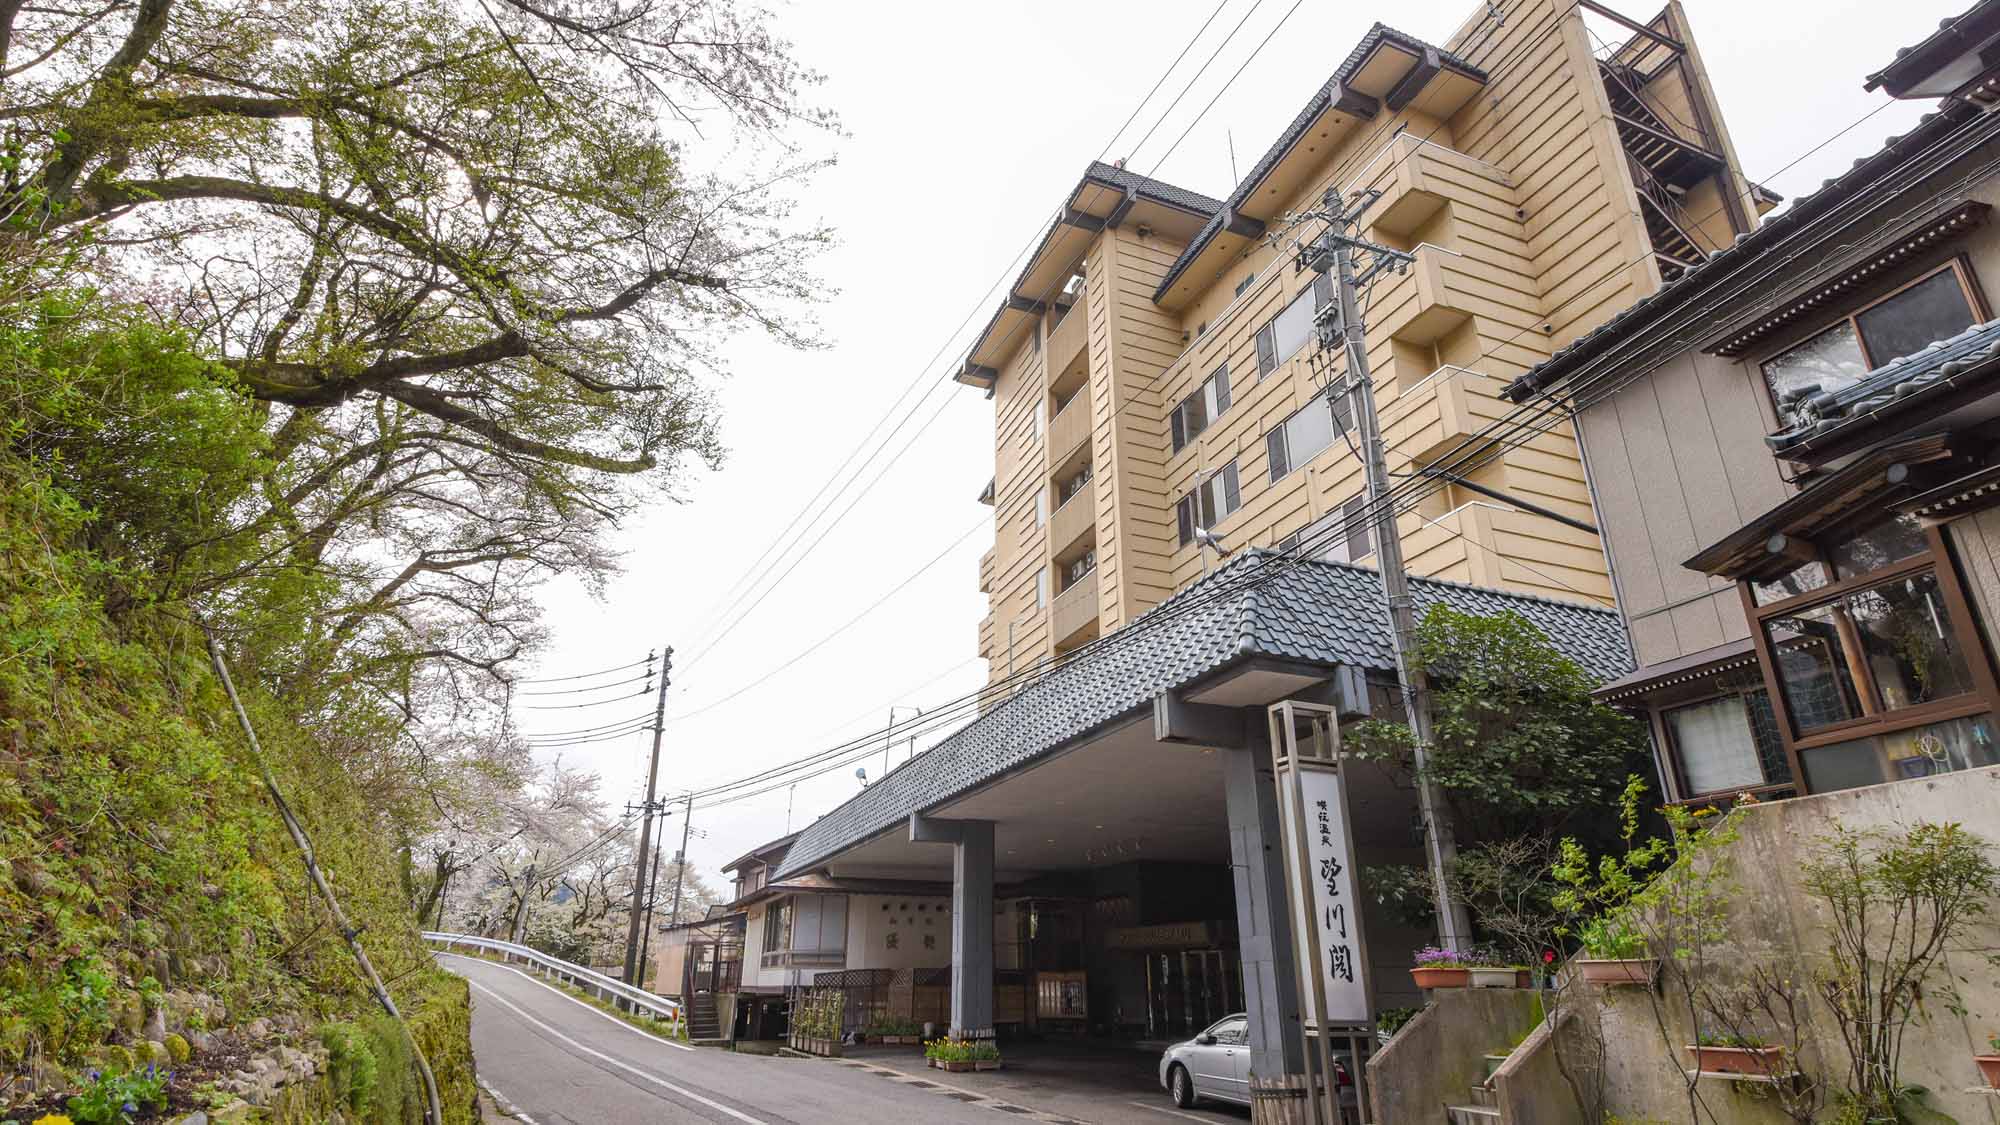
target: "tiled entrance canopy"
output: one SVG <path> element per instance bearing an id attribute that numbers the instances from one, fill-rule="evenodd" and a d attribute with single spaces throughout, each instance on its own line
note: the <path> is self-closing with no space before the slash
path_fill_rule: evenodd
<path id="1" fill-rule="evenodd" d="M 1376 571 L 1343 563 L 1305 560 L 1253 548 L 1041 677 L 936 746 L 862 791 L 800 832 L 776 877 L 787 878 L 823 864 L 841 852 L 976 789 L 1025 764 L 1141 713 L 1161 693 L 1180 690 L 1237 664 L 1260 658 L 1323 667 L 1394 673 L 1391 635 Z M 1602 681 L 1624 675 L 1633 666 L 1622 628 L 1614 610 L 1434 580 L 1411 580 L 1419 616 L 1436 603 L 1477 614 L 1517 613 L 1543 631 L 1557 647 Z"/>

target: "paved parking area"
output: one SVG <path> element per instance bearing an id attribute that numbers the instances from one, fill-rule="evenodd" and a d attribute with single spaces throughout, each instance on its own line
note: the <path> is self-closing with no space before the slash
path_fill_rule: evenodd
<path id="1" fill-rule="evenodd" d="M 940 1096 L 1037 1121 L 1089 1123 L 1093 1125 L 1165 1125 L 1176 1120 L 1242 1125 L 1251 1119 L 1248 1108 L 1205 1103 L 1192 1110 L 1177 1109 L 1157 1081 L 1158 1054 L 1127 1049 L 1051 1043 L 1011 1043 L 1006 1046 L 1006 1066 L 1000 1071 L 948 1073 L 927 1068 L 919 1047 L 848 1047 L 845 1058 L 824 1064 L 852 1067 L 904 1085 L 920 1083 Z"/>

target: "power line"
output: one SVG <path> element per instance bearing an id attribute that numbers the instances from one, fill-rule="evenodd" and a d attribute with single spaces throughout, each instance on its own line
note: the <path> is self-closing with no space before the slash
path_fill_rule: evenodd
<path id="1" fill-rule="evenodd" d="M 745 573 L 754 575 L 747 586 L 721 611 L 716 616 L 716 621 L 726 616 L 741 602 L 743 597 L 747 595 L 749 590 L 754 589 L 769 573 L 777 564 L 774 559 L 761 573 L 757 570 L 770 555 L 773 548 L 777 543 L 782 542 L 808 511 L 813 510 L 818 503 L 821 497 L 826 495 L 826 489 L 845 469 L 852 462 L 854 457 L 871 441 L 876 433 L 880 431 L 882 423 L 886 421 L 888 416 L 894 413 L 895 406 L 903 401 L 915 387 L 922 383 L 930 368 L 945 351 L 951 343 L 979 313 L 985 306 L 985 302 L 995 290 L 1005 283 L 1008 277 L 1022 258 L 1031 253 L 1047 224 L 1038 222 L 1035 228 L 1022 248 L 992 284 L 988 286 L 979 299 L 959 324 L 945 339 L 930 359 L 926 361 L 916 378 L 896 398 L 890 408 L 869 432 L 860 445 L 848 455 L 842 464 L 814 496 L 807 503 L 773 542 L 773 546 L 766 549 Z M 1145 97 L 1141 99 L 1132 114 L 1120 128 L 1109 137 L 1098 153 L 1096 160 L 1102 160 L 1124 130 L 1143 108 L 1146 103 L 1160 87 L 1193 45 L 1221 10 L 1221 4 L 1217 8 L 1189 39 L 1175 59 L 1162 74 Z M 882 450 L 886 449 L 889 442 L 893 440 L 894 435 L 921 407 L 923 403 L 938 386 L 948 384 L 950 380 L 946 377 L 938 380 L 921 396 L 914 402 L 904 416 L 876 448 L 855 472 L 853 476 L 834 493 L 829 503 L 837 502 L 859 476 Z M 721 641 L 733 627 L 755 607 L 757 603 L 752 603 L 751 607 L 740 614 L 726 626 L 724 626 L 722 636 L 717 636 L 713 643 L 704 643 L 707 637 L 713 633 L 713 627 L 705 627 L 700 635 L 703 639 L 695 655 L 687 660 L 683 666 L 684 670 L 690 668 L 717 645 L 721 644 Z M 799 557 L 777 580 L 772 583 L 773 587 L 794 569 L 799 561 L 803 560 L 804 555 L 809 554 L 825 536 L 824 532 L 809 545 Z M 798 537 L 777 554 L 780 559 L 787 553 L 805 536 L 802 530 Z M 920 436 L 942 411 L 941 409 L 917 431 Z M 870 481 L 869 485 L 863 489 L 861 495 L 865 496 L 868 491 L 872 489 L 876 481 L 880 480 L 882 474 L 878 473 L 877 477 Z M 1019 328 L 1008 334 L 1008 340 L 1003 342 L 1003 346 L 1010 341 Z M 814 520 L 806 524 L 808 530 L 817 519 L 816 515 Z M 855 503 L 859 501 L 858 496 L 854 503 L 850 503 L 847 510 L 851 510 Z M 910 446 L 906 442 L 905 451 Z M 843 511 L 843 518 L 847 512 Z M 913 436 L 912 443 L 916 440 Z M 891 464 L 895 463 L 893 458 Z M 839 523 L 837 518 L 835 524 Z M 758 603 L 762 600 L 760 596 Z"/>
<path id="2" fill-rule="evenodd" d="M 1292 6 L 1224 84 L 1190 123 L 1155 163 L 1150 175 L 1154 175 L 1165 162 L 1235 82 L 1249 65 L 1255 59 L 1302 5 L 1303 0 L 1295 0 Z"/>
<path id="3" fill-rule="evenodd" d="M 510 682 L 516 684 L 533 684 L 563 682 L 586 679 L 621 671 L 651 663 L 654 658 L 650 653 L 646 659 L 597 671 L 568 676 L 533 678 L 518 678 Z"/>
<path id="4" fill-rule="evenodd" d="M 539 692 L 523 692 L 517 693 L 525 697 L 537 697 L 582 694 L 605 690 L 607 688 L 625 686 L 633 683 L 650 682 L 652 673 L 623 680 L 592 686 L 571 689 Z"/>

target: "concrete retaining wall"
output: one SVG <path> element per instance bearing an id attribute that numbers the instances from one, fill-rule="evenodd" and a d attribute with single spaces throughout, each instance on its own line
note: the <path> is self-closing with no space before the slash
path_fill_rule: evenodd
<path id="1" fill-rule="evenodd" d="M 1435 1125 L 1444 1119 L 1444 1106 L 1468 1104 L 1470 1087 L 1484 1080 L 1484 1055 L 1504 1051 L 1535 1025 L 1535 993 L 1516 989 L 1447 989 L 1434 992 L 1433 1002 L 1407 1024 L 1366 1064 L 1371 1100 L 1378 1125 Z"/>
<path id="2" fill-rule="evenodd" d="M 1800 871 L 1833 826 L 1899 832 L 1919 822 L 1956 822 L 1985 838 L 2000 859 L 2000 766 L 1765 805 L 1748 811 L 1730 855 L 1737 889 L 1730 919 L 1730 943 L 1790 969 L 1808 993 L 1800 1041 L 1798 1068 L 1822 1083 L 1828 1098 L 1844 1087 L 1849 1060 L 1836 1026 L 1810 986 L 1810 973 L 1826 962 L 1825 908 L 1801 886 Z M 1903 1043 L 1902 1079 L 1929 1090 L 1928 1105 L 1965 1125 L 2000 1125 L 2000 1098 L 1976 1092 L 1984 1084 L 1972 1060 L 1992 1034 L 2000 1034 L 2000 973 L 1993 958 L 2000 953 L 2000 903 L 1968 942 L 1949 950 Z M 1606 1110 L 1627 1119 L 1688 1120 L 1685 1044 L 1693 1042 L 1693 1017 L 1668 965 L 1658 992 L 1630 987 L 1597 990 L 1574 984 L 1565 1003 L 1580 1019 L 1565 1022 L 1565 1036 L 1603 1035 Z M 1563 1125 L 1581 1118 L 1569 1088 L 1557 1070 L 1550 1037 L 1545 1028 L 1522 1043 L 1496 1078 L 1503 1121 L 1518 1125 Z M 1720 1125 L 1764 1125 L 1788 1120 L 1771 1099 L 1744 1084 L 1702 1078 L 1698 1092 Z M 1946 976 L 1958 994 L 1955 1004 L 1943 994 Z"/>

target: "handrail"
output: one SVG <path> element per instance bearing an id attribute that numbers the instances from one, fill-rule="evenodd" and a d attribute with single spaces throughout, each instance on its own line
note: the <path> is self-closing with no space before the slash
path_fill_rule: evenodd
<path id="1" fill-rule="evenodd" d="M 651 993 L 592 969 L 559 959 L 527 946 L 475 935 L 425 931 L 421 935 L 424 940 L 442 945 L 446 952 L 457 946 L 466 946 L 500 954 L 504 960 L 520 959 L 541 970 L 543 975 L 561 978 L 606 1000 L 618 999 L 631 1010 L 644 1012 L 662 1020 L 677 1022 L 681 1019 L 681 1002 Z"/>

